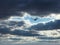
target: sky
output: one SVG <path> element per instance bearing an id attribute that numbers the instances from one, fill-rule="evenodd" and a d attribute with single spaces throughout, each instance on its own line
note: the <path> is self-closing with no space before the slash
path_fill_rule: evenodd
<path id="1" fill-rule="evenodd" d="M 26 12 L 31 14 L 32 15 L 45 16 L 46 16 L 52 13 L 59 14 L 60 12 L 60 0 L 0 0 L 0 18 L 6 18 L 12 15 L 18 15 L 22 16 L 21 13 L 22 12 Z"/>
<path id="2" fill-rule="evenodd" d="M 60 29 L 60 24 L 59 24 L 60 23 L 60 0 L 0 0 L 0 19 L 4 19 L 4 20 L 1 20 L 0 25 L 1 25 L 1 29 L 3 27 L 3 28 L 7 28 L 10 29 L 10 27 L 13 27 L 12 31 L 15 27 L 16 26 L 16 28 L 22 25 L 21 29 L 31 30 L 34 29 L 34 30 L 49 30 L 49 29 L 52 30 L 52 29 Z M 22 24 L 20 24 L 21 22 L 24 22 Z M 9 22 L 12 21 L 12 22 Z M 16 23 L 17 22 L 17 24 Z M 20 22 L 20 23 L 19 22 Z M 23 25 L 22 24 L 23 24 Z M 18 25 L 18 26 L 17 25 Z M 5 31 L 6 32 L 6 31 Z M 2 32 L 1 33 L 2 33 Z"/>
<path id="3" fill-rule="evenodd" d="M 10 37 L 8 38 L 12 38 L 10 36 L 14 35 L 13 36 L 13 37 L 16 36 L 16 37 L 21 36 L 25 36 L 23 37 L 27 36 L 26 37 L 30 36 L 28 37 L 37 36 L 46 36 L 42 38 L 44 38 L 48 37 L 55 38 L 59 38 L 60 40 L 59 36 L 60 38 L 60 0 L 0 0 L 0 36 L 3 37 L 1 36 L 7 34 L 6 38 L 8 36 Z M 40 39 L 39 37 L 38 39 Z"/>
<path id="4" fill-rule="evenodd" d="M 12 16 L 7 19 L 1 21 L 0 24 L 0 33 L 4 34 L 8 33 L 7 34 L 19 35 L 22 34 L 20 35 L 25 35 L 26 33 L 26 36 L 28 32 L 28 36 L 31 35 L 33 35 L 32 32 L 29 32 L 30 30 L 34 32 L 36 31 L 46 30 L 49 30 L 60 29 L 60 17 L 59 19 L 60 14 L 57 14 L 57 17 L 56 14 L 51 14 L 48 16 L 42 17 L 36 16 L 32 16 L 32 15 L 25 12 L 24 12 L 22 17 L 18 16 Z M 18 34 L 18 32 L 19 32 L 19 33 Z M 34 33 L 34 35 L 35 35 L 35 34 Z M 37 35 L 37 34 L 36 33 L 36 35 Z M 34 31 L 34 30 L 35 30 L 35 31 Z"/>

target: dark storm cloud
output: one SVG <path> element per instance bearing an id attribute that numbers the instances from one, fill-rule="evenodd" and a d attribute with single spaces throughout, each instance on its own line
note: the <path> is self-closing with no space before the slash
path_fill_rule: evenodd
<path id="1" fill-rule="evenodd" d="M 0 28 L 0 33 L 3 34 L 9 34 L 10 33 L 10 29 L 5 27 L 4 28 Z"/>
<path id="2" fill-rule="evenodd" d="M 40 35 L 36 33 L 38 32 L 33 31 L 29 31 L 19 30 L 15 30 L 13 31 L 9 34 L 15 35 L 26 36 L 38 36 Z"/>
<path id="3" fill-rule="evenodd" d="M 23 26 L 24 22 L 17 22 L 17 23 L 13 21 L 9 22 L 0 22 L 1 26 L 0 24 L 0 34 L 9 34 L 13 35 L 26 36 L 36 36 L 40 35 L 36 33 L 38 32 L 31 30 L 33 31 L 25 31 L 25 29 L 23 30 L 18 29 L 14 29 L 14 28 Z M 13 27 L 14 30 L 12 30 Z"/>
<path id="4" fill-rule="evenodd" d="M 33 31 L 30 31 L 18 30 L 11 31 L 10 29 L 5 27 L 6 28 L 0 28 L 0 34 L 9 34 L 14 35 L 25 36 L 38 36 L 40 35 L 36 33 L 38 32 Z"/>
<path id="5" fill-rule="evenodd" d="M 30 27 L 30 28 L 26 28 L 22 30 L 21 29 L 17 29 L 11 30 L 13 28 L 23 26 L 24 23 L 22 22 L 17 22 L 19 23 L 13 22 L 7 23 L 9 22 L 2 23 L 2 25 L 0 25 L 0 34 L 9 34 L 14 35 L 27 36 L 39 36 L 38 32 L 36 31 L 45 30 L 51 30 L 56 29 L 60 29 L 60 20 L 56 20 L 55 22 L 50 22 L 46 24 L 45 25 L 41 23 Z M 25 30 L 27 29 L 28 31 Z M 17 26 L 14 26 L 15 25 Z M 12 27 L 11 28 L 11 26 L 12 26 Z"/>
<path id="6" fill-rule="evenodd" d="M 28 13 L 36 15 L 37 14 L 38 15 L 39 13 L 41 17 L 42 15 L 40 14 L 46 15 L 52 13 L 60 13 L 60 0 L 0 0 L 0 18 L 4 18 L 8 17 L 12 15 L 19 15 L 21 13 L 18 13 L 22 11 L 23 12 L 28 12 Z"/>
<path id="7" fill-rule="evenodd" d="M 40 30 L 38 31 L 43 30 L 51 30 L 56 29 L 60 29 L 60 20 L 56 20 L 55 22 L 50 22 L 45 24 L 45 25 L 41 23 L 30 27 L 29 29 L 32 30 Z"/>

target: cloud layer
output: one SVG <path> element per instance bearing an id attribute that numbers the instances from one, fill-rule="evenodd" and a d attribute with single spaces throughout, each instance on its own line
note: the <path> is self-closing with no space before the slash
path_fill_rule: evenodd
<path id="1" fill-rule="evenodd" d="M 53 13 L 60 13 L 60 0 L 0 0 L 0 18 L 4 18 L 8 17 L 12 15 L 20 15 L 22 11 L 23 12 L 27 12 L 33 15 L 43 16 Z"/>
<path id="2" fill-rule="evenodd" d="M 57 18 L 60 16 L 56 15 L 58 16 L 54 15 L 50 16 L 52 15 L 45 17 L 41 17 L 37 16 L 25 15 L 27 14 L 23 15 L 22 17 L 16 16 L 12 16 L 9 18 L 4 20 L 0 20 L 0 38 L 1 42 L 5 42 L 2 44 L 9 43 L 12 44 L 14 41 L 14 44 L 18 44 L 27 43 L 39 41 L 59 41 L 55 39 L 60 39 L 60 18 Z M 53 17 L 52 18 L 52 16 L 53 16 Z M 37 21 L 38 21 L 38 22 L 37 23 Z M 44 22 L 44 23 L 43 24 L 43 22 Z M 10 42 L 11 42 L 12 43 L 10 43 Z"/>
<path id="3" fill-rule="evenodd" d="M 59 17 L 54 15 L 53 19 L 52 16 L 42 17 L 42 18 L 37 16 L 25 15 L 23 17 L 15 16 L 11 16 L 10 18 L 3 20 L 0 21 L 0 33 L 5 34 L 19 35 L 28 36 L 34 36 L 32 35 L 36 36 L 40 34 L 36 34 L 38 33 L 35 31 L 47 30 L 60 29 L 60 19 L 56 19 Z M 43 24 L 43 22 L 44 22 L 44 23 Z"/>

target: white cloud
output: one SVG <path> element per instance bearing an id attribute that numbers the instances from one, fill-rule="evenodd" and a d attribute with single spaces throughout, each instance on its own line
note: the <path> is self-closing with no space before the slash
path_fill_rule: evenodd
<path id="1" fill-rule="evenodd" d="M 54 22 L 56 20 L 60 20 L 60 14 L 53 14 L 53 13 L 48 16 L 44 17 L 32 16 L 29 14 L 25 12 L 22 12 L 23 16 L 22 17 L 18 16 L 12 16 L 6 20 L 9 21 L 14 21 L 18 22 L 23 21 L 27 27 L 29 27 L 33 25 L 37 25 L 37 24 L 41 23 L 45 24 L 51 21 Z"/>
<path id="2" fill-rule="evenodd" d="M 10 16 L 12 17 L 8 18 L 8 21 L 16 21 L 17 22 L 22 21 L 22 17 L 18 16 Z"/>
<path id="3" fill-rule="evenodd" d="M 60 14 L 52 14 L 54 13 L 50 14 L 51 15 L 48 17 L 52 17 L 56 20 L 60 20 Z"/>
<path id="4" fill-rule="evenodd" d="M 20 44 L 33 42 L 39 41 L 39 39 L 35 37 L 25 36 L 19 36 L 7 34 L 5 35 L 1 37 L 0 36 L 1 40 L 2 40 L 6 42 L 6 41 L 10 42 L 14 42 L 14 44 L 17 43 L 15 44 Z M 16 39 L 16 40 L 15 41 L 15 39 Z"/>
<path id="5" fill-rule="evenodd" d="M 59 34 L 60 29 L 55 30 L 57 29 L 53 30 L 50 30 L 38 31 L 38 34 L 43 35 L 47 37 L 57 38 L 60 37 L 60 32 Z"/>
<path id="6" fill-rule="evenodd" d="M 26 13 L 23 13 L 24 16 L 22 18 L 25 23 L 31 26 L 32 25 L 36 25 L 40 23 L 46 24 L 47 23 L 51 21 L 54 22 L 55 21 L 54 17 L 51 16 L 50 18 L 50 16 L 44 17 L 32 16 L 29 14 L 25 12 Z"/>

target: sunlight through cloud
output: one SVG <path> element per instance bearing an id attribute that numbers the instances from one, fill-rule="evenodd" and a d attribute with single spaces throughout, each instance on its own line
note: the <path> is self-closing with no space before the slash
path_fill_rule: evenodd
<path id="1" fill-rule="evenodd" d="M 26 24 L 30 26 L 39 24 L 40 23 L 45 24 L 52 21 L 53 22 L 56 20 L 60 20 L 60 14 L 53 14 L 53 13 L 48 16 L 44 17 L 34 16 L 32 16 L 26 12 L 22 12 L 23 17 L 22 15 L 22 17 L 18 16 L 10 16 L 12 17 L 8 18 L 8 21 L 14 21 L 18 22 L 22 21 Z"/>

